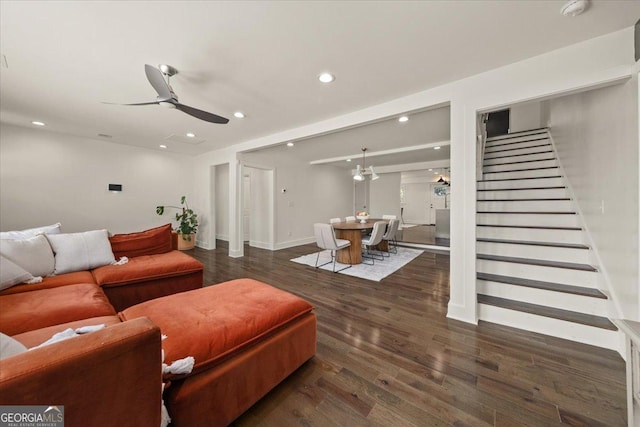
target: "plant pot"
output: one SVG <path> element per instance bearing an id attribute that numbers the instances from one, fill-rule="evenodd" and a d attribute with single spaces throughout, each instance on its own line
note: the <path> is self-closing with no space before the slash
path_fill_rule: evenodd
<path id="1" fill-rule="evenodd" d="M 178 234 L 178 250 L 189 250 L 194 248 L 196 239 L 195 236 L 197 235 L 194 233 L 190 234 Z"/>

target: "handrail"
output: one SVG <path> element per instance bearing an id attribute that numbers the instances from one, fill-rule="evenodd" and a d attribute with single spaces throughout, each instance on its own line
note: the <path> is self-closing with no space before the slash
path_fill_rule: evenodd
<path id="1" fill-rule="evenodd" d="M 483 180 L 483 163 L 485 146 L 487 137 L 486 130 L 486 122 L 488 118 L 488 112 L 480 114 L 476 123 L 477 127 L 477 139 L 476 143 L 477 145 L 476 174 L 477 180 Z"/>

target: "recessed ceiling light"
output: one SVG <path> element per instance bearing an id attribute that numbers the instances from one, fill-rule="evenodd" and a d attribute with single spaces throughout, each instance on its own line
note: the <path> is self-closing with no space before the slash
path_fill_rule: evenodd
<path id="1" fill-rule="evenodd" d="M 410 119 L 406 116 L 402 116 L 400 117 L 399 117 L 398 121 L 401 122 L 406 122 Z"/>
<path id="2" fill-rule="evenodd" d="M 45 123 L 40 121 L 33 121 L 31 122 L 33 125 L 40 126 L 45 126 Z"/>
<path id="3" fill-rule="evenodd" d="M 432 171 L 434 169 L 431 168 L 429 169 L 428 170 L 428 171 Z"/>
<path id="4" fill-rule="evenodd" d="M 437 146 L 432 149 L 437 150 L 438 150 L 442 147 L 439 146 Z"/>
<path id="5" fill-rule="evenodd" d="M 346 159 L 347 162 L 351 162 L 353 160 L 349 158 L 350 159 Z"/>
<path id="6" fill-rule="evenodd" d="M 318 78 L 320 82 L 327 83 L 333 82 L 335 80 L 335 76 L 330 73 L 326 72 L 319 75 Z"/>
<path id="7" fill-rule="evenodd" d="M 589 4 L 588 0 L 571 0 L 561 7 L 561 14 L 565 16 L 574 17 L 584 12 L 588 8 Z"/>
<path id="8" fill-rule="evenodd" d="M 186 136 L 190 138 L 195 138 L 196 136 L 196 134 L 191 132 L 187 133 L 186 132 Z"/>
<path id="9" fill-rule="evenodd" d="M 238 111 L 234 113 L 234 117 L 239 118 L 245 118 L 245 114 L 239 111 Z"/>
<path id="10" fill-rule="evenodd" d="M 167 147 L 167 145 L 161 144 L 158 146 L 163 149 L 166 149 Z"/>
<path id="11" fill-rule="evenodd" d="M 286 145 L 289 147 L 293 147 L 294 145 L 294 143 L 292 142 L 288 142 Z"/>

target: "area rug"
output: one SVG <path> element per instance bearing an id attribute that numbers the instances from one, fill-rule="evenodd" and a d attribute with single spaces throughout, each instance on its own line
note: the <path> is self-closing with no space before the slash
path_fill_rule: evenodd
<path id="1" fill-rule="evenodd" d="M 375 265 L 361 264 L 357 264 L 338 273 L 352 276 L 374 281 L 379 281 L 393 273 L 424 252 L 421 250 L 401 247 L 397 247 L 398 254 L 393 254 L 389 257 L 385 257 L 383 261 L 375 260 Z M 291 261 L 313 267 L 315 266 L 316 259 L 318 252 L 291 259 Z M 327 250 L 321 251 L 318 263 L 322 264 L 331 260 L 331 252 Z M 318 268 L 325 270 L 332 271 L 333 263 L 331 263 Z M 346 266 L 346 264 L 336 263 L 336 271 Z"/>

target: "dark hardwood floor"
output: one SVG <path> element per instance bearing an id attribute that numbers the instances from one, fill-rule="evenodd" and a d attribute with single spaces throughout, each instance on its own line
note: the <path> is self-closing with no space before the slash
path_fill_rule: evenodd
<path id="1" fill-rule="evenodd" d="M 219 248 L 210 252 L 197 248 L 188 252 L 205 264 L 205 284 L 211 284 L 242 277 L 251 277 L 296 294 L 312 303 L 318 316 L 317 354 L 234 422 L 234 426 L 535 426 L 567 425 L 576 426 L 626 426 L 625 370 L 622 358 L 616 352 L 483 322 L 476 326 L 445 318 L 449 296 L 449 256 L 427 252 L 379 283 L 315 269 L 288 261 L 292 258 L 317 251 L 315 245 L 306 245 L 275 252 L 245 247 L 245 258 L 228 258 L 225 242 L 219 242 Z"/>
<path id="2" fill-rule="evenodd" d="M 399 230 L 397 234 L 397 240 L 401 242 L 431 245 L 450 247 L 450 239 L 446 238 L 435 238 L 435 225 L 416 225 L 411 227 Z"/>

